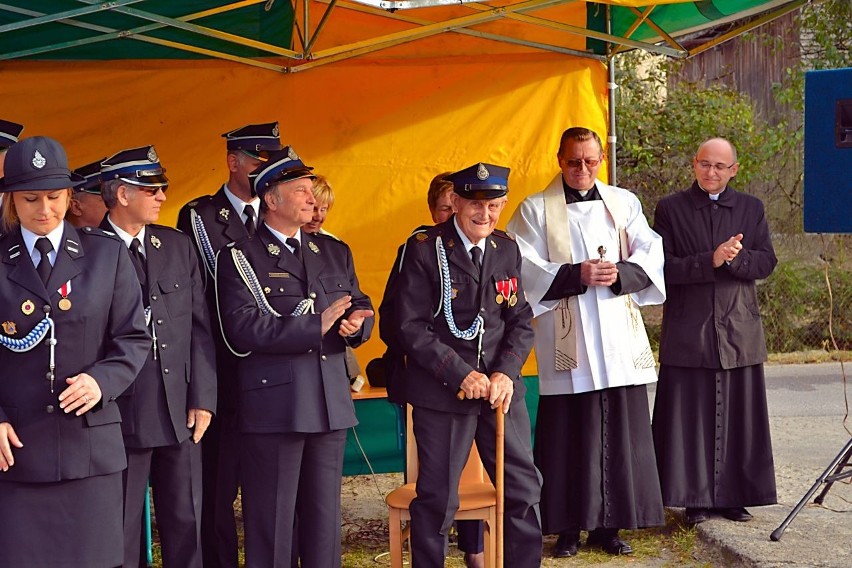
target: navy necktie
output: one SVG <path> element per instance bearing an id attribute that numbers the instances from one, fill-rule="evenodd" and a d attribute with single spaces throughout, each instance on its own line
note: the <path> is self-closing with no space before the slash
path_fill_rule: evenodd
<path id="1" fill-rule="evenodd" d="M 147 286 L 147 279 L 146 260 L 142 252 L 142 245 L 138 238 L 134 238 L 129 248 L 130 256 L 138 277 L 143 294 L 143 303 L 147 302 L 148 289 Z"/>
<path id="2" fill-rule="evenodd" d="M 37 271 L 41 279 L 45 285 L 47 284 L 52 268 L 49 258 L 49 253 L 53 251 L 53 246 L 49 239 L 45 237 L 41 237 L 36 240 L 35 247 L 40 253 L 41 257 L 37 267 Z"/>
<path id="3" fill-rule="evenodd" d="M 292 237 L 290 237 L 285 240 L 287 245 L 293 248 L 293 253 L 298 260 L 302 263 L 302 257 L 299 240 Z"/>
<path id="4" fill-rule="evenodd" d="M 473 263 L 476 269 L 478 274 L 481 274 L 482 266 L 482 251 L 479 247 L 475 246 L 471 248 L 471 254 Z"/>
<path id="5" fill-rule="evenodd" d="M 256 222 L 255 218 L 256 214 L 254 208 L 249 204 L 245 204 L 243 212 L 246 215 L 245 226 L 247 232 L 250 236 L 254 236 L 256 232 Z"/>

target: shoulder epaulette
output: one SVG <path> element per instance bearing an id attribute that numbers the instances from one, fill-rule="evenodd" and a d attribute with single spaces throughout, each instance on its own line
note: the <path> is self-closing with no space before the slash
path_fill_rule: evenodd
<path id="1" fill-rule="evenodd" d="M 503 238 L 505 239 L 514 241 L 515 240 L 514 236 L 507 232 L 502 230 L 496 229 L 495 229 L 492 234 L 492 235 Z"/>
<path id="2" fill-rule="evenodd" d="M 344 242 L 340 238 L 330 233 L 324 232 L 319 232 L 317 233 L 311 233 L 309 234 L 311 238 L 323 238 L 332 240 L 338 242 Z"/>
<path id="3" fill-rule="evenodd" d="M 154 227 L 159 230 L 163 230 L 168 232 L 177 233 L 183 236 L 187 236 L 186 234 L 179 230 L 175 228 L 163 225 L 157 224 L 151 224 L 147 226 Z"/>
<path id="4" fill-rule="evenodd" d="M 111 231 L 104 230 L 97 227 L 86 226 L 81 229 L 85 234 L 106 237 L 115 239 L 120 240 L 117 234 Z"/>

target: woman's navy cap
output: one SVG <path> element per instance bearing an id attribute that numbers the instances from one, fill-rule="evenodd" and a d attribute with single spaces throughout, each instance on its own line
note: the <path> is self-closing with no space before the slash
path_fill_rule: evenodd
<path id="1" fill-rule="evenodd" d="M 472 200 L 489 200 L 505 196 L 508 192 L 508 177 L 511 169 L 500 166 L 481 162 L 457 172 L 445 176 L 444 180 L 453 183 L 454 192 L 464 198 Z"/>
<path id="2" fill-rule="evenodd" d="M 168 186 L 168 179 L 165 175 L 166 170 L 162 168 L 154 146 L 145 146 L 121 151 L 106 159 L 101 164 L 101 180 L 105 182 L 110 180 L 119 179 L 127 183 L 147 187 L 159 187 L 164 188 Z"/>
<path id="3" fill-rule="evenodd" d="M 288 146 L 282 150 L 269 155 L 269 160 L 249 174 L 250 179 L 254 193 L 262 198 L 264 193 L 275 184 L 308 177 L 312 179 L 316 176 L 310 172 L 313 168 L 304 164 L 292 147 Z"/>
<path id="4" fill-rule="evenodd" d="M 4 164 L 4 176 L 0 181 L 0 192 L 53 190 L 70 188 L 83 179 L 70 171 L 65 151 L 59 142 L 49 137 L 34 136 L 13 144 L 7 151 Z"/>
<path id="5" fill-rule="evenodd" d="M 0 151 L 7 148 L 16 143 L 23 129 L 23 125 L 1 119 L 0 120 Z"/>

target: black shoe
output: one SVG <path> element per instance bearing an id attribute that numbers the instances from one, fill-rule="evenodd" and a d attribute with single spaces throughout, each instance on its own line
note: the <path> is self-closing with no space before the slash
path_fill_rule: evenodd
<path id="1" fill-rule="evenodd" d="M 703 522 L 710 518 L 710 510 L 706 508 L 686 508 L 685 515 L 687 525 L 693 526 Z"/>
<path id="2" fill-rule="evenodd" d="M 737 508 L 727 508 L 717 509 L 717 512 L 727 519 L 732 521 L 741 522 L 746 522 L 752 520 L 753 516 L 743 507 Z"/>
<path id="3" fill-rule="evenodd" d="M 579 538 L 579 534 L 560 534 L 552 550 L 552 556 L 558 558 L 571 557 L 577 555 L 580 545 Z"/>
<path id="4" fill-rule="evenodd" d="M 617 530 L 598 530 L 590 531 L 586 543 L 587 545 L 600 548 L 607 553 L 613 555 L 628 555 L 633 553 L 633 548 L 626 542 L 619 538 Z"/>

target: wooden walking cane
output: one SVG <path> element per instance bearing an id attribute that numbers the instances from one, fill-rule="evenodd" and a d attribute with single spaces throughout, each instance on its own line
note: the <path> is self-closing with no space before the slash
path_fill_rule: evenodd
<path id="1" fill-rule="evenodd" d="M 496 568 L 503 568 L 503 561 L 504 503 L 504 456 L 505 424 L 504 403 L 496 409 L 496 464 L 495 468 L 496 472 L 496 481 L 495 485 L 496 493 Z"/>

